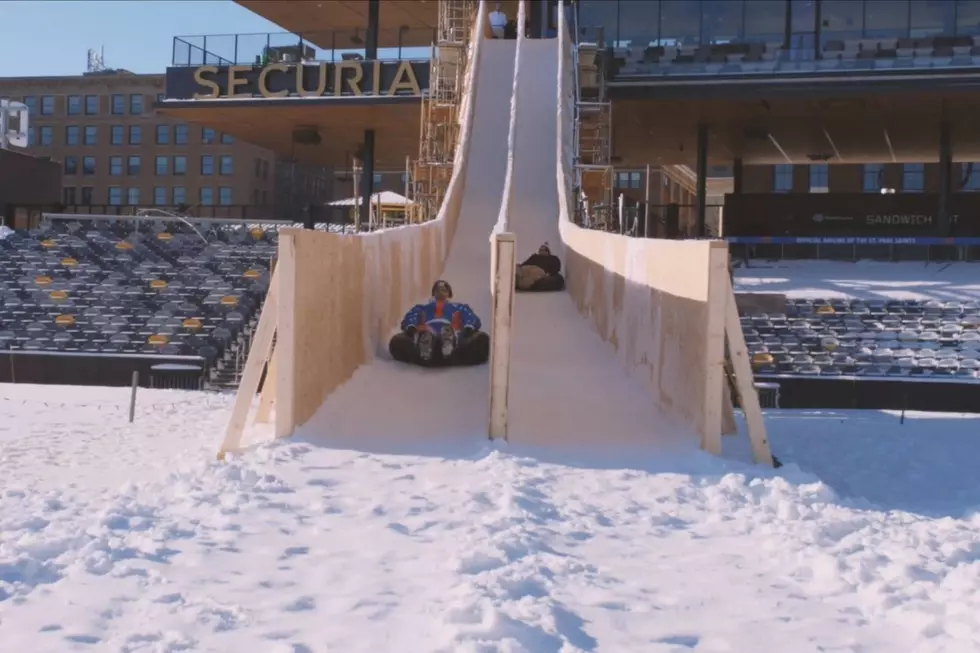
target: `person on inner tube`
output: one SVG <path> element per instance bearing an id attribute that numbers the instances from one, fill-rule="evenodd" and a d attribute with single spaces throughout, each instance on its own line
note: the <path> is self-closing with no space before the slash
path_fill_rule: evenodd
<path id="1" fill-rule="evenodd" d="M 547 241 L 539 247 L 537 252 L 529 257 L 518 266 L 515 284 L 517 291 L 538 292 L 559 291 L 564 289 L 565 282 L 561 272 L 561 262 L 558 256 L 551 253 L 549 245 Z"/>
<path id="2" fill-rule="evenodd" d="M 405 315 L 401 323 L 401 332 L 393 336 L 389 344 L 389 350 L 394 360 L 430 367 L 437 367 L 453 365 L 477 365 L 487 362 L 489 355 L 489 336 L 481 330 L 482 322 L 468 304 L 454 301 L 452 286 L 446 280 L 438 280 L 432 285 L 430 301 L 413 306 Z"/>

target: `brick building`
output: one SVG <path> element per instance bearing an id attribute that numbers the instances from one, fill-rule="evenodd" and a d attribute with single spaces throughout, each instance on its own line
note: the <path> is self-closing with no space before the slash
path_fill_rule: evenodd
<path id="1" fill-rule="evenodd" d="M 30 117 L 30 145 L 24 152 L 53 160 L 62 164 L 62 203 L 80 210 L 101 206 L 228 206 L 271 207 L 275 202 L 275 157 L 271 152 L 237 140 L 212 128 L 180 122 L 158 113 L 153 107 L 164 92 L 164 75 L 141 75 L 119 70 L 64 77 L 28 77 L 0 79 L 0 96 L 27 103 Z"/>

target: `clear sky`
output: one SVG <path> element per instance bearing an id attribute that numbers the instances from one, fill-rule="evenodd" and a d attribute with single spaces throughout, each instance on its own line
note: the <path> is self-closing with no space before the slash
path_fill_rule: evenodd
<path id="1" fill-rule="evenodd" d="M 281 28 L 248 11 L 230 0 L 212 0 L 20 1 L 0 0 L 0 16 L 3 32 L 0 37 L 0 77 L 25 76 L 74 75 L 85 73 L 87 49 L 104 47 L 106 65 L 111 68 L 123 68 L 136 73 L 162 73 L 171 64 L 173 36 L 283 32 Z"/>

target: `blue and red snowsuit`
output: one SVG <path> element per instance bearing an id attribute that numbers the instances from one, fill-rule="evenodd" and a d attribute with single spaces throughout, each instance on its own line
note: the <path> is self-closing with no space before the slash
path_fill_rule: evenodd
<path id="1" fill-rule="evenodd" d="M 411 327 L 419 328 L 423 326 L 434 327 L 440 327 L 444 324 L 450 324 L 457 333 L 468 327 L 478 331 L 482 325 L 480 319 L 467 304 L 433 299 L 428 303 L 415 305 L 406 313 L 401 323 L 401 327 L 404 332 Z"/>

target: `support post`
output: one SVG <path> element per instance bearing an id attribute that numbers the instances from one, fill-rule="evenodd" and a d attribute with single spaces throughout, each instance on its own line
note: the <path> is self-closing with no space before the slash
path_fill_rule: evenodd
<path id="1" fill-rule="evenodd" d="M 272 353 L 274 338 L 278 323 L 278 289 L 279 265 L 271 276 L 269 287 L 252 344 L 250 349 L 236 396 L 232 412 L 218 456 L 218 460 L 223 460 L 226 454 L 240 448 L 249 412 L 259 385 L 262 372 Z"/>
<path id="2" fill-rule="evenodd" d="M 380 18 L 380 0 L 368 0 L 368 23 L 365 44 L 366 53 L 365 59 L 368 61 L 375 61 L 378 57 L 378 42 Z"/>
<path id="3" fill-rule="evenodd" d="M 646 164 L 645 176 L 644 225 L 643 238 L 649 238 L 649 223 L 650 201 L 650 185 L 651 167 L 649 163 Z"/>
<path id="4" fill-rule="evenodd" d="M 135 416 L 135 409 L 138 385 L 139 381 L 139 372 L 135 369 L 132 374 L 131 389 L 131 398 L 129 410 L 129 422 L 133 423 Z"/>
<path id="5" fill-rule="evenodd" d="M 740 195 L 743 193 L 744 176 L 743 178 L 744 171 L 743 160 L 740 158 L 735 158 L 732 167 L 733 177 L 733 194 Z"/>
<path id="6" fill-rule="evenodd" d="M 706 123 L 700 122 L 697 129 L 696 194 L 696 237 L 703 239 L 706 235 L 706 197 L 708 134 L 708 127 Z"/>
<path id="7" fill-rule="evenodd" d="M 361 196 L 360 205 L 362 209 L 361 220 L 363 226 L 366 217 L 369 225 L 372 224 L 371 212 L 372 206 L 371 200 L 374 190 L 374 157 L 375 133 L 373 129 L 369 129 L 364 131 L 364 137 L 362 163 Z"/>
<path id="8" fill-rule="evenodd" d="M 768 439 L 757 390 L 755 386 L 745 338 L 743 333 L 730 277 L 726 274 L 723 279 L 726 286 L 725 330 L 736 386 L 746 423 L 754 459 L 756 463 L 773 467 L 774 463 Z"/>
<path id="9" fill-rule="evenodd" d="M 511 347 L 514 312 L 516 263 L 516 239 L 513 233 L 494 233 L 491 238 L 491 256 L 493 268 L 491 283 L 492 301 L 492 332 L 490 360 L 490 410 L 488 430 L 490 440 L 508 438 L 508 415 Z"/>
<path id="10" fill-rule="evenodd" d="M 940 132 L 939 155 L 939 197 L 937 211 L 937 228 L 939 237 L 947 237 L 951 235 L 951 221 L 949 213 L 949 202 L 951 190 L 952 164 L 952 152 L 949 125 L 945 119 L 941 121 Z"/>

